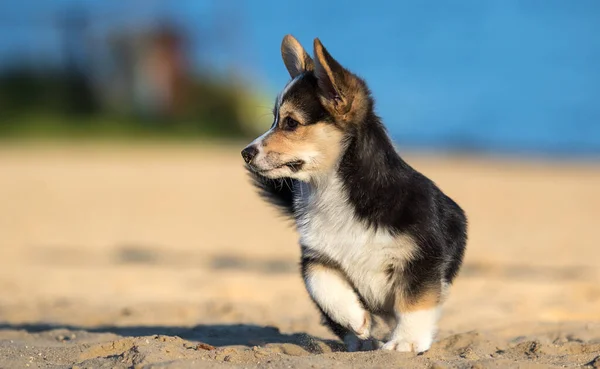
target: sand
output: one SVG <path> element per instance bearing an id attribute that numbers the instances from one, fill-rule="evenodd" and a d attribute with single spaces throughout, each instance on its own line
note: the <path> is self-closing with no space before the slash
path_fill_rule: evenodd
<path id="1" fill-rule="evenodd" d="M 600 163 L 549 162 L 408 153 L 405 159 L 431 178 L 464 207 L 470 217 L 470 238 L 464 267 L 445 307 L 436 344 L 424 355 L 378 351 L 353 353 L 341 352 L 341 345 L 319 322 L 319 315 L 306 294 L 298 272 L 299 249 L 293 227 L 258 198 L 246 179 L 239 154 L 240 144 L 136 145 L 114 144 L 1 144 L 0 153 L 0 368 L 140 367 L 275 368 L 409 368 L 600 367 Z"/>

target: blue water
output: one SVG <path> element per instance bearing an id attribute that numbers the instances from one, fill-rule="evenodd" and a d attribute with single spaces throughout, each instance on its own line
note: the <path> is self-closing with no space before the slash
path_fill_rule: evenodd
<path id="1" fill-rule="evenodd" d="M 249 1 L 218 0 L 133 1 L 128 4 L 142 4 L 133 11 L 120 11 L 119 16 L 143 19 L 146 14 L 174 19 L 194 33 L 218 25 L 219 37 L 207 42 L 196 40 L 199 60 L 207 51 L 214 66 L 240 68 L 273 95 L 286 83 L 288 76 L 280 59 L 279 48 L 283 34 L 293 33 L 311 53 L 313 37 L 318 37 L 341 63 L 367 80 L 377 101 L 377 110 L 387 124 L 394 139 L 401 145 L 434 149 L 472 149 L 488 151 L 541 153 L 551 155 L 579 155 L 600 156 L 600 0 L 523 0 L 399 1 L 306 0 L 289 2 L 271 0 Z M 116 9 L 124 3 L 119 1 L 97 0 L 81 1 L 59 0 L 55 2 L 35 1 L 40 7 L 20 5 L 27 2 L 5 2 L 0 12 L 12 7 L 31 12 L 76 3 L 96 11 Z M 0 55 L 8 43 L 14 48 L 19 45 L 19 33 L 13 30 L 8 38 L 0 28 Z M 48 39 L 21 35 L 31 42 L 51 44 Z"/>

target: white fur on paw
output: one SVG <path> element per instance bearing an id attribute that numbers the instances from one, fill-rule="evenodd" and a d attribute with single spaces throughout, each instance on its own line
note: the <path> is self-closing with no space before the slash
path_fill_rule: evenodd
<path id="1" fill-rule="evenodd" d="M 351 327 L 351 328 L 359 339 L 364 340 L 368 339 L 370 337 L 371 321 L 370 317 L 368 313 L 365 313 L 363 318 L 362 323 L 359 327 Z"/>
<path id="2" fill-rule="evenodd" d="M 382 346 L 382 350 L 386 350 L 404 352 L 409 352 L 413 351 L 413 344 L 407 341 L 403 340 L 390 340 Z"/>
<path id="3" fill-rule="evenodd" d="M 421 353 L 426 351 L 430 348 L 431 344 L 431 340 L 424 340 L 421 342 L 417 342 L 409 340 L 403 339 L 392 339 L 382 346 L 382 350 L 389 350 L 403 352 L 410 352 Z"/>
<path id="4" fill-rule="evenodd" d="M 439 307 L 427 310 L 421 310 L 413 312 L 400 314 L 399 323 L 392 334 L 390 340 L 384 345 L 383 349 L 396 351 L 421 353 L 426 351 L 431 347 L 436 329 L 436 323 L 439 316 Z"/>

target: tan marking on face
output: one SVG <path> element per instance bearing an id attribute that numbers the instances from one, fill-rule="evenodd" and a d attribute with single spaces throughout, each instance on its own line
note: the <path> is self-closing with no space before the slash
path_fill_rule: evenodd
<path id="1" fill-rule="evenodd" d="M 403 289 L 397 292 L 395 304 L 396 310 L 404 313 L 422 310 L 428 310 L 434 308 L 442 303 L 442 285 L 440 280 L 440 284 L 437 284 L 429 286 L 417 297 L 408 297 Z"/>
<path id="2" fill-rule="evenodd" d="M 280 106 L 278 110 L 279 112 L 279 119 L 278 123 L 281 128 L 286 117 L 290 117 L 297 121 L 301 124 L 307 124 L 307 119 L 304 115 L 300 110 L 296 108 L 294 104 L 288 101 L 284 101 Z"/>
<path id="3" fill-rule="evenodd" d="M 314 124 L 306 124 L 306 118 L 300 110 L 296 109 L 292 103 L 284 102 L 279 109 L 279 127 L 275 129 L 263 140 L 262 144 L 265 155 L 278 157 L 278 162 L 283 163 L 293 160 L 305 160 L 303 170 L 316 172 L 325 171 L 333 167 L 341 155 L 343 134 L 338 128 L 331 124 L 323 122 L 318 122 Z M 298 127 L 292 131 L 287 131 L 282 128 L 287 116 L 299 122 Z"/>

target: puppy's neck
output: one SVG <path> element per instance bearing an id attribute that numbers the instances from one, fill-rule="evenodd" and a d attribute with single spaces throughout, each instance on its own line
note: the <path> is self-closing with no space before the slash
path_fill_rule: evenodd
<path id="1" fill-rule="evenodd" d="M 378 187 L 377 185 L 387 185 L 391 177 L 395 177 L 399 172 L 410 170 L 410 166 L 401 159 L 380 119 L 372 111 L 367 116 L 364 121 L 351 128 L 343 143 L 338 160 L 328 171 L 312 175 L 308 183 L 312 189 L 326 188 L 332 180 L 341 180 L 345 182 L 364 183 L 364 179 L 369 179 L 372 185 L 371 189 Z M 345 183 L 349 186 L 354 183 Z"/>

